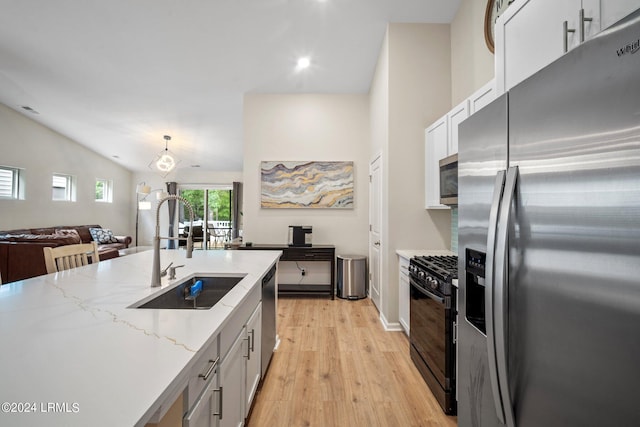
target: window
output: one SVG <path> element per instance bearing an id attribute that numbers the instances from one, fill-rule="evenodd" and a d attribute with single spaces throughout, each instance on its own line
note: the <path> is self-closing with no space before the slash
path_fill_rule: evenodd
<path id="1" fill-rule="evenodd" d="M 95 198 L 96 202 L 102 202 L 111 203 L 112 201 L 113 181 L 104 179 L 96 179 Z"/>
<path id="2" fill-rule="evenodd" d="M 75 201 L 75 180 L 73 176 L 60 174 L 53 174 L 52 183 L 52 200 L 57 201 Z"/>
<path id="3" fill-rule="evenodd" d="M 2 166 L 0 166 L 0 199 L 19 199 L 21 190 L 20 185 L 21 178 L 20 169 Z"/>

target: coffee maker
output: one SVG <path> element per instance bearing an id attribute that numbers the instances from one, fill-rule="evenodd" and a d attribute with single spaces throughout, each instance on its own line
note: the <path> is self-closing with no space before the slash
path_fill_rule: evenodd
<path id="1" fill-rule="evenodd" d="M 294 247 L 312 247 L 312 226 L 289 226 L 288 239 L 288 245 Z"/>

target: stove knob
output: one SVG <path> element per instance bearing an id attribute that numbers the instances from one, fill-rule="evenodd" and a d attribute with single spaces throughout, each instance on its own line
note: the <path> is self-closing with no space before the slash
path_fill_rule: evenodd
<path id="1" fill-rule="evenodd" d="M 425 272 L 421 271 L 419 273 L 418 271 L 418 276 L 419 278 L 424 279 L 426 277 Z"/>
<path id="2" fill-rule="evenodd" d="M 438 281 L 435 279 L 431 278 L 429 282 L 432 289 L 437 289 L 438 287 Z"/>

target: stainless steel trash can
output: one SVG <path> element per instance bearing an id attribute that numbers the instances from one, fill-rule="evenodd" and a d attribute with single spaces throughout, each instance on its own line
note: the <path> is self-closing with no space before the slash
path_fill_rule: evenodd
<path id="1" fill-rule="evenodd" d="M 345 299 L 360 299 L 367 297 L 367 257 L 359 255 L 337 255 L 337 297 Z"/>

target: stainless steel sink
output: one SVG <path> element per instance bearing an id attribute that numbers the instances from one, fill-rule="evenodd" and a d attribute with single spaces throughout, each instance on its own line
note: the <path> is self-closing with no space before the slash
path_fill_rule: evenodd
<path id="1" fill-rule="evenodd" d="M 158 295 L 149 299 L 149 297 L 135 303 L 128 308 L 149 309 L 210 309 L 219 301 L 236 285 L 243 279 L 245 275 L 228 275 L 226 276 L 196 276 L 174 285 L 169 289 Z M 202 281 L 202 290 L 196 298 L 188 299 L 190 287 L 195 284 L 198 280 Z"/>

